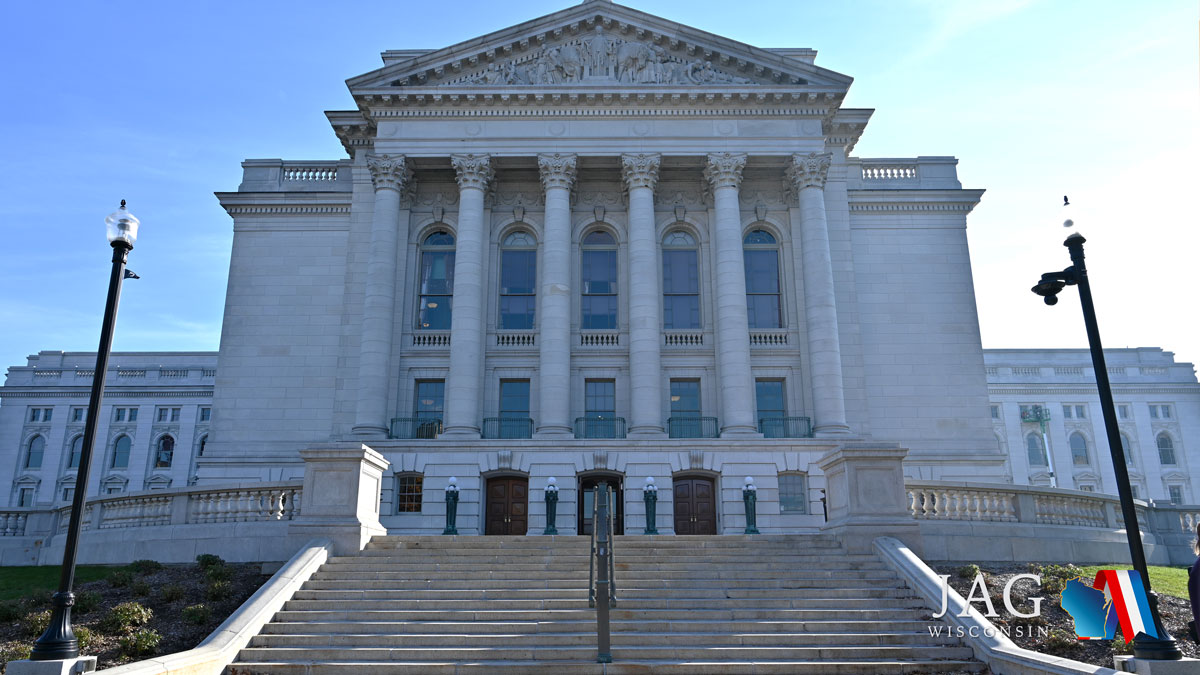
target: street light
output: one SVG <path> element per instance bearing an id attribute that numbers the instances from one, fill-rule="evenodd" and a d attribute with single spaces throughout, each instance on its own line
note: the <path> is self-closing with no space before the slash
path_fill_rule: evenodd
<path id="1" fill-rule="evenodd" d="M 1177 660 L 1184 657 L 1171 635 L 1164 627 L 1158 609 L 1157 596 L 1152 592 L 1125 460 L 1106 366 L 1084 259 L 1083 245 L 1087 239 L 1075 231 L 1062 244 L 1068 249 L 1073 265 L 1062 271 L 1043 274 L 1040 281 L 1031 290 L 1043 298 L 1046 305 L 1054 305 L 1058 302 L 1057 294 L 1070 284 L 1078 286 L 1099 395 L 1133 566 L 1140 576 L 1147 594 L 1156 638 L 1140 631 L 1133 639 L 1134 657 L 1151 660 Z M 1063 225 L 1069 227 L 1075 223 L 1068 219 Z"/>
<path id="2" fill-rule="evenodd" d="M 139 220 L 127 211 L 123 199 L 119 210 L 105 218 L 108 239 L 113 249 L 112 266 L 86 421 L 84 434 L 63 558 L 59 587 L 53 598 L 54 607 L 49 625 L 33 646 L 30 659 L 34 661 L 63 660 L 79 657 L 79 645 L 71 625 L 71 609 L 76 599 L 72 591 L 80 530 L 87 490 L 88 477 L 106 376 L 109 355 L 122 283 L 126 275 L 125 267 L 129 251 L 133 248 L 138 232 Z"/>

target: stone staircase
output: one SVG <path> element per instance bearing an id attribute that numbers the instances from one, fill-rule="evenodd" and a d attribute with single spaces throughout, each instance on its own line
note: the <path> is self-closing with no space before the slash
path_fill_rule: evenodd
<path id="1" fill-rule="evenodd" d="M 331 558 L 238 656 L 230 675 L 301 673 L 484 673 L 502 670 L 515 673 L 870 673 L 982 672 L 983 666 L 958 639 L 930 636 L 930 613 L 874 555 L 847 555 L 835 539 L 818 535 L 776 536 L 617 536 L 614 546 L 618 603 L 611 613 L 613 664 L 596 664 L 596 612 L 587 605 L 589 539 L 585 537 L 377 536 L 359 555 Z"/>

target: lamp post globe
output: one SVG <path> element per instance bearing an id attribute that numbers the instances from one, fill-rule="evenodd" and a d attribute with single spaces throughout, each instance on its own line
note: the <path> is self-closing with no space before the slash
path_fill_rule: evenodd
<path id="1" fill-rule="evenodd" d="M 136 242 L 140 220 L 126 209 L 126 203 L 123 199 L 119 209 L 105 218 L 107 237 L 112 246 L 124 246 L 131 250 Z"/>

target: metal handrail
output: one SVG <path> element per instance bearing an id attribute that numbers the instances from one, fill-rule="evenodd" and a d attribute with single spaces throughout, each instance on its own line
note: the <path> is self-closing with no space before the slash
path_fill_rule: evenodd
<path id="1" fill-rule="evenodd" d="M 759 419 L 759 432 L 763 434 L 765 438 L 812 438 L 813 432 L 810 417 L 769 417 Z"/>
<path id="2" fill-rule="evenodd" d="M 529 418 L 507 417 L 483 418 L 483 439 L 527 439 L 532 438 L 533 428 L 533 420 Z"/>
<path id="3" fill-rule="evenodd" d="M 597 608 L 597 663 L 612 663 L 609 608 L 615 605 L 615 586 L 612 582 L 613 563 L 611 544 L 612 513 L 608 506 L 609 487 L 606 482 L 595 487 L 593 517 L 593 555 L 589 557 L 594 561 L 597 572 L 594 585 L 589 582 L 589 590 L 593 604 L 596 597 L 600 598 L 600 603 L 591 605 Z"/>
<path id="4" fill-rule="evenodd" d="M 715 438 L 719 436 L 718 425 L 717 417 L 690 416 L 670 416 L 668 420 L 668 432 L 670 438 Z"/>
<path id="5" fill-rule="evenodd" d="M 389 432 L 389 437 L 393 439 L 434 439 L 443 432 L 443 424 L 441 418 L 411 417 L 409 418 L 392 418 Z"/>
<path id="6" fill-rule="evenodd" d="M 598 519 L 600 508 L 600 492 L 601 487 L 608 489 L 608 483 L 601 483 L 593 488 L 594 492 L 592 520 L 591 545 L 591 553 L 589 557 L 589 607 L 594 608 L 596 597 L 596 572 Z M 617 602 L 615 576 L 615 555 L 612 555 L 616 536 L 610 536 L 608 540 L 608 560 L 609 596 L 610 605 L 615 606 Z M 615 508 L 607 508 L 609 502 L 605 498 L 607 533 L 615 533 Z"/>

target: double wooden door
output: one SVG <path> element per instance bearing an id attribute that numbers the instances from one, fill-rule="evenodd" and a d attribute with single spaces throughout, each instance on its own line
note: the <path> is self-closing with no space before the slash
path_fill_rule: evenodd
<path id="1" fill-rule="evenodd" d="M 528 479 L 521 477 L 498 477 L 487 480 L 485 534 L 490 535 L 526 535 L 528 531 Z"/>
<path id="2" fill-rule="evenodd" d="M 610 502 L 609 506 L 613 511 L 613 535 L 623 534 L 623 513 L 624 499 L 621 478 L 614 476 L 584 476 L 579 479 L 580 506 L 577 516 L 577 530 L 579 535 L 591 535 L 593 531 L 592 517 L 594 505 L 594 491 L 597 485 L 606 482 L 610 485 Z"/>
<path id="3" fill-rule="evenodd" d="M 716 534 L 716 503 L 714 484 L 712 479 L 700 477 L 681 477 L 673 480 L 674 506 L 674 529 L 676 535 L 699 535 Z"/>

